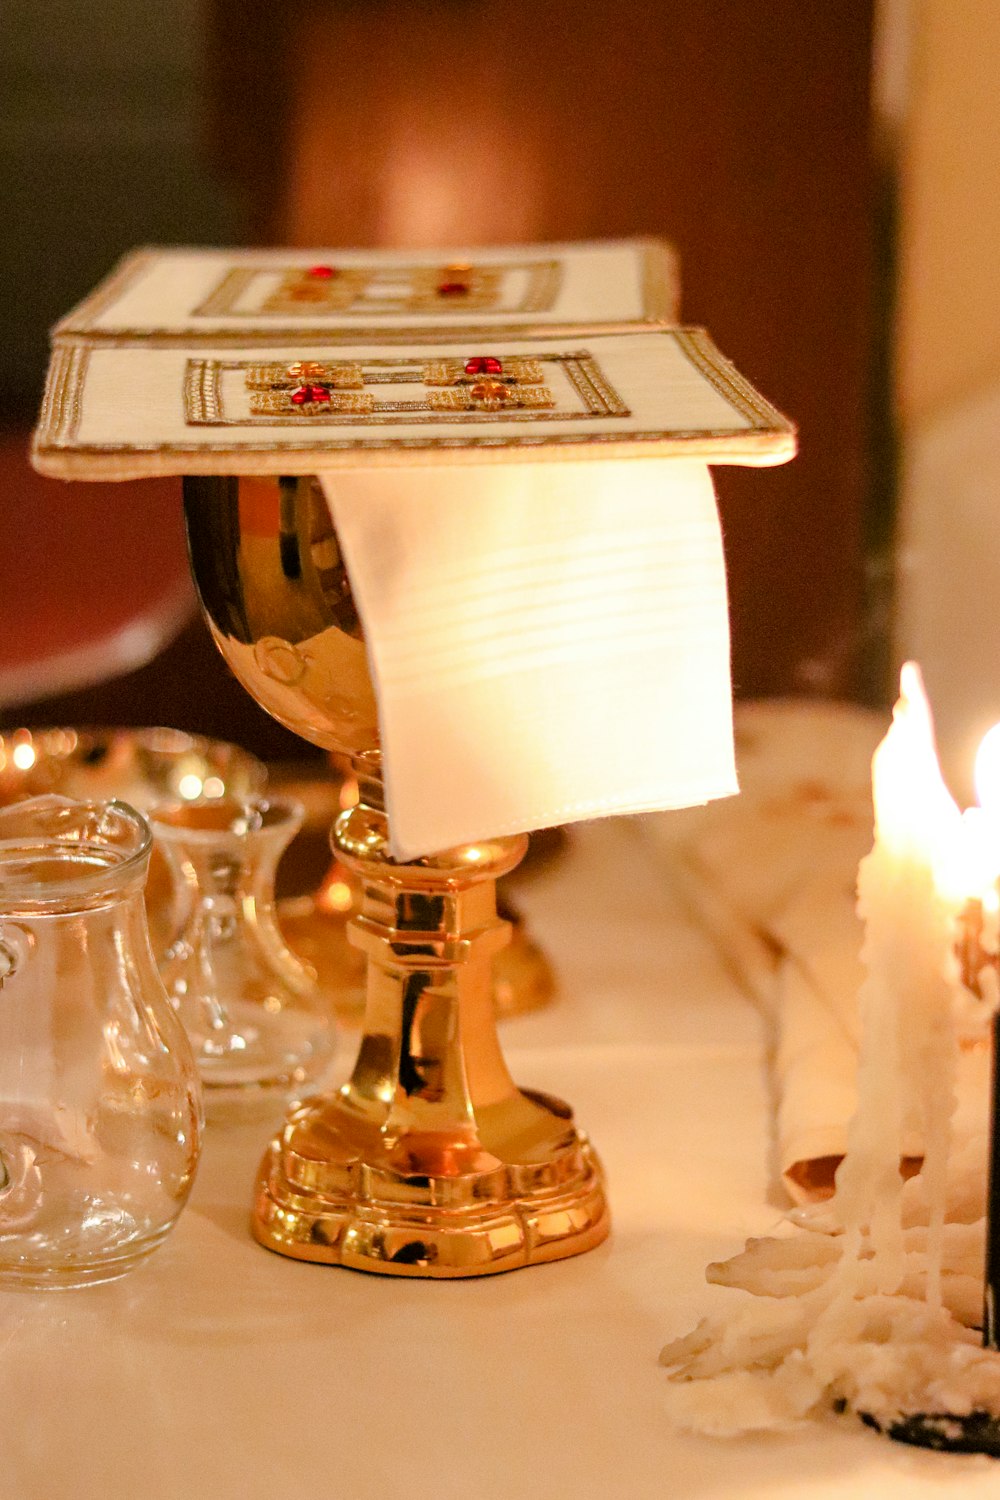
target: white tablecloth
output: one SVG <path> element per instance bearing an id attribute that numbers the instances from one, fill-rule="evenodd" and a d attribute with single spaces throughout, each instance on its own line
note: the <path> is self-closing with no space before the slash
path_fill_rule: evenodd
<path id="1" fill-rule="evenodd" d="M 634 821 L 578 827 L 567 856 L 522 889 L 521 901 L 559 969 L 562 993 L 557 1006 L 503 1025 L 504 1045 L 518 1081 L 564 1094 L 593 1136 L 607 1166 L 614 1217 L 612 1239 L 592 1253 L 548 1266 L 465 1283 L 386 1279 L 287 1261 L 254 1245 L 246 1229 L 250 1185 L 267 1127 L 211 1128 L 192 1201 L 167 1244 L 133 1274 L 114 1284 L 71 1293 L 0 1293 L 0 1500 L 417 1500 L 493 1500 L 767 1496 L 880 1500 L 1000 1493 L 1000 1469 L 989 1460 L 939 1456 L 898 1447 L 844 1420 L 830 1419 L 784 1438 L 717 1442 L 679 1435 L 663 1419 L 660 1345 L 736 1295 L 704 1284 L 703 1267 L 776 1223 L 780 1209 L 768 1200 L 768 1103 L 761 1033 L 756 1015 L 701 936 L 685 922 L 646 851 Z"/>

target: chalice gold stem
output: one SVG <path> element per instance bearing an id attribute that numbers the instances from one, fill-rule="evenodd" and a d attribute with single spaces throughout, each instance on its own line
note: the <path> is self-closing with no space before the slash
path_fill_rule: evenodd
<path id="1" fill-rule="evenodd" d="M 295 1258 L 396 1275 L 458 1277 L 493 1273 L 580 1253 L 606 1237 L 608 1217 L 599 1162 L 563 1101 L 514 1085 L 497 1038 L 491 967 L 511 928 L 497 916 L 495 882 L 524 856 L 526 836 L 487 839 L 404 863 L 390 857 L 373 691 L 347 577 L 324 498 L 313 480 L 186 480 L 185 501 L 193 570 L 213 635 L 236 674 L 267 710 L 314 742 L 348 754 L 359 783 L 359 802 L 335 820 L 334 851 L 361 885 L 361 907 L 349 923 L 350 940 L 367 955 L 367 993 L 363 1033 L 353 1074 L 339 1090 L 296 1105 L 264 1155 L 251 1225 L 261 1244 Z"/>
<path id="2" fill-rule="evenodd" d="M 338 1018 L 355 1027 L 363 1018 L 365 961 L 361 953 L 350 945 L 347 929 L 350 917 L 360 911 L 361 891 L 359 883 L 336 854 L 314 894 L 287 897 L 278 904 L 280 926 L 292 949 L 317 972 L 320 985 L 331 996 Z M 504 891 L 498 890 L 498 912 L 512 925 L 511 941 L 494 956 L 492 978 L 494 1003 L 501 1020 L 551 1004 L 556 992 L 555 976 L 545 952 L 534 939 L 522 915 Z M 344 772 L 339 757 L 330 756 L 332 768 L 340 778 L 340 807 L 349 808 L 357 799 L 357 780 L 349 766 Z"/>

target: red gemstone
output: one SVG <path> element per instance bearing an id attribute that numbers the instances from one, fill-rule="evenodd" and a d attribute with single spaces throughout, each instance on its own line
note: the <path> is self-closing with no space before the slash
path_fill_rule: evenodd
<path id="1" fill-rule="evenodd" d="M 310 277 L 324 280 L 333 278 L 337 273 L 336 267 L 321 264 L 310 267 L 307 273 Z"/>
<path id="2" fill-rule="evenodd" d="M 456 280 L 445 280 L 438 284 L 436 289 L 438 294 L 442 296 L 455 296 L 464 295 L 469 292 L 470 288 L 467 282 Z"/>
<path id="3" fill-rule="evenodd" d="M 291 395 L 292 404 L 301 405 L 312 403 L 329 402 L 331 398 L 330 391 L 324 386 L 313 384 L 305 384 L 296 388 Z"/>
<path id="4" fill-rule="evenodd" d="M 464 364 L 465 373 L 469 375 L 479 375 L 483 374 L 496 375 L 502 374 L 503 368 L 502 363 L 498 358 L 491 356 L 476 356 L 471 358 Z"/>

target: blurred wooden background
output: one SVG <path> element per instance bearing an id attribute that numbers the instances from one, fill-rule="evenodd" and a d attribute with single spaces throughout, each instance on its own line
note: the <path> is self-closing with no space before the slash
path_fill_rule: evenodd
<path id="1" fill-rule="evenodd" d="M 230 207 L 234 238 L 257 243 L 418 246 L 653 233 L 672 239 L 682 256 L 684 321 L 707 324 L 718 344 L 801 429 L 801 456 L 783 470 L 717 470 L 730 576 L 736 688 L 741 695 L 856 692 L 869 643 L 862 594 L 877 310 L 873 306 L 874 201 L 870 109 L 872 0 L 807 7 L 798 0 L 673 0 L 617 6 L 590 0 L 537 0 L 533 5 L 479 5 L 470 0 L 301 0 L 292 8 L 251 0 L 236 7 L 215 1 L 197 16 L 197 167 Z M 168 722 L 226 735 L 272 754 L 290 744 L 228 679 L 197 622 L 155 663 L 106 687 L 5 711 L 6 720 Z M 56 549 L 66 488 L 36 481 L 30 504 Z M 212 235 L 195 200 L 155 237 L 194 242 Z M 159 501 L 150 523 L 177 532 L 178 514 Z M 6 494 L 17 491 L 16 463 L 5 460 L 0 476 Z M 107 224 L 107 262 L 127 247 Z M 51 254 L 73 259 L 71 234 Z M 86 568 L 80 568 L 80 612 L 86 611 Z M 155 195 L 155 177 L 135 190 Z"/>

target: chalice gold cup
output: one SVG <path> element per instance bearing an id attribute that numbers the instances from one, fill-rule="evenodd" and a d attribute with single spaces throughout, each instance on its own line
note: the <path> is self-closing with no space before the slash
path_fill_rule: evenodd
<path id="1" fill-rule="evenodd" d="M 578 1254 L 600 1243 L 610 1228 L 599 1162 L 566 1103 L 514 1084 L 499 1048 L 491 981 L 491 958 L 508 940 L 510 926 L 496 915 L 495 881 L 518 864 L 527 847 L 527 836 L 492 838 L 401 863 L 390 856 L 375 698 L 359 619 L 327 504 L 314 478 L 199 477 L 184 480 L 184 503 L 193 573 L 212 634 L 234 674 L 268 712 L 307 741 L 348 756 L 359 785 L 359 802 L 336 819 L 333 850 L 362 886 L 360 909 L 350 922 L 350 939 L 367 957 L 367 995 L 363 1033 L 353 1074 L 338 1091 L 296 1104 L 265 1153 L 258 1179 L 251 1227 L 262 1245 L 295 1258 L 393 1275 L 452 1277 L 484 1275 Z"/>

